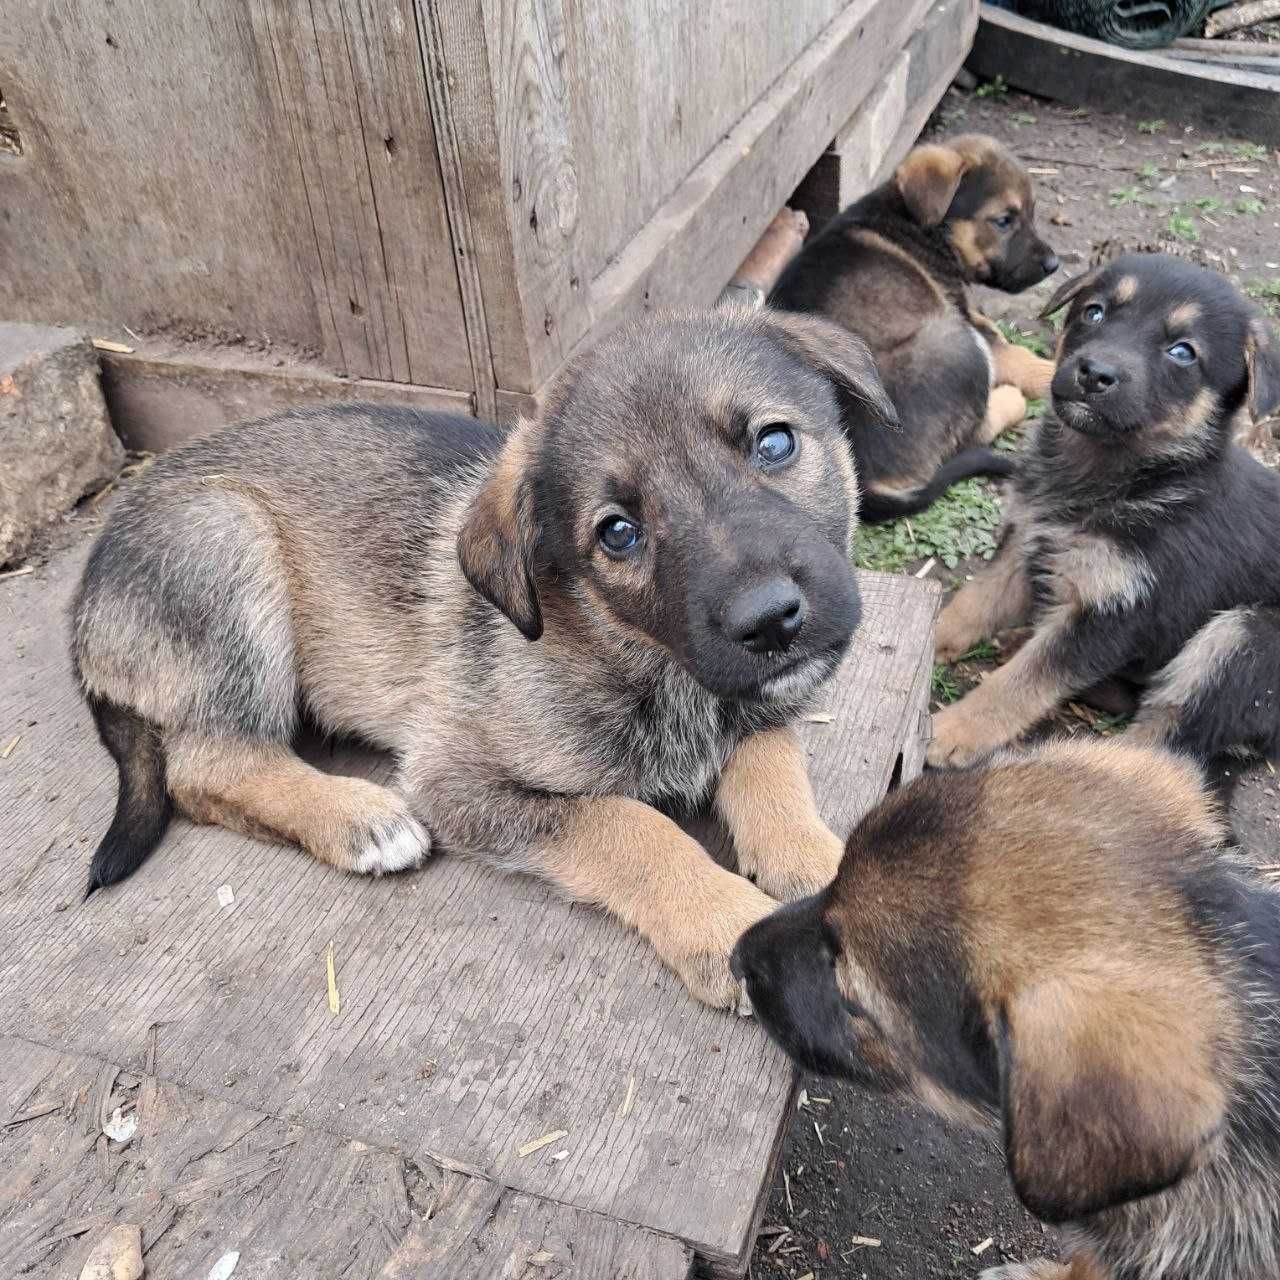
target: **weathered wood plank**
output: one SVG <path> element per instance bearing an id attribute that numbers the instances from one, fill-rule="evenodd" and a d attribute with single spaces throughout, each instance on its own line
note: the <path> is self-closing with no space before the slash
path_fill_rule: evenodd
<path id="1" fill-rule="evenodd" d="M 318 0 L 304 8 L 279 0 L 256 0 L 260 36 L 277 73 L 281 109 L 288 123 L 286 161 L 299 166 L 320 270 L 314 285 L 331 363 L 350 375 L 470 389 L 474 386 L 423 69 L 414 32 L 415 16 L 411 0 Z"/>
<path id="2" fill-rule="evenodd" d="M 418 1222 L 385 1265 L 379 1280 L 507 1280 L 511 1277 L 545 1277 L 549 1280 L 687 1280 L 692 1275 L 693 1255 L 678 1242 L 617 1221 L 510 1192 L 482 1180 L 457 1175 L 446 1193 L 448 1200 L 429 1219 Z"/>
<path id="3" fill-rule="evenodd" d="M 1070 34 L 983 3 L 973 50 L 967 65 L 977 75 L 988 79 L 1000 73 L 1012 85 L 1058 101 L 1153 117 L 1160 115 L 1176 121 L 1193 120 L 1211 129 L 1265 143 L 1280 144 L 1280 94 L 1274 77 L 1225 67 L 1206 67 L 1153 53 L 1125 50 L 1091 38 Z"/>
<path id="4" fill-rule="evenodd" d="M 702 161 L 637 234 L 591 282 L 588 301 L 595 335 L 645 309 L 712 301 L 772 217 L 786 201 L 818 155 L 896 57 L 908 33 L 929 7 L 929 0 L 852 0 Z"/>
<path id="5" fill-rule="evenodd" d="M 938 0 L 925 16 L 904 49 L 852 117 L 843 126 L 795 193 L 792 203 L 807 213 L 815 230 L 877 184 L 886 179 L 913 144 L 969 52 L 978 20 L 978 0 Z"/>
<path id="6" fill-rule="evenodd" d="M 203 1280 L 221 1256 L 239 1252 L 238 1272 L 263 1280 L 327 1279 L 372 1280 L 450 1180 L 434 1165 L 410 1166 L 396 1153 L 288 1123 L 235 1104 L 233 1086 L 228 1100 L 194 1094 L 154 1077 L 134 1075 L 94 1059 L 60 1053 L 15 1036 L 0 1037 L 0 1275 L 28 1274 L 74 1280 L 96 1240 L 118 1221 L 139 1225 L 148 1275 Z M 137 1118 L 137 1131 L 127 1143 L 108 1141 L 101 1124 L 118 1107 Z"/>
<path id="7" fill-rule="evenodd" d="M 296 407 L 364 401 L 413 405 L 420 408 L 470 414 L 475 409 L 469 392 L 366 379 L 341 379 L 314 365 L 280 370 L 236 352 L 215 362 L 212 352 L 201 356 L 148 354 L 131 355 L 102 354 L 103 386 L 114 428 L 130 449 L 164 452 L 233 422 Z"/>
<path id="8" fill-rule="evenodd" d="M 562 902 L 537 883 L 442 855 L 415 875 L 361 881 L 318 866 L 293 850 L 248 842 L 221 830 L 177 825 L 158 854 L 120 888 L 80 903 L 87 859 L 113 804 L 114 777 L 69 676 L 61 620 L 85 552 L 82 547 L 28 576 L 0 582 L 10 659 L 0 666 L 0 737 L 20 739 L 0 768 L 0 934 L 12 940 L 0 954 L 0 1027 L 60 1049 L 141 1071 L 297 1125 L 402 1153 L 407 1160 L 458 1162 L 515 1190 L 682 1239 L 705 1258 L 739 1268 L 745 1261 L 790 1103 L 792 1070 L 754 1024 L 693 1005 L 643 942 L 594 911 Z M 882 794 L 920 714 L 919 679 L 937 596 L 932 584 L 863 574 L 864 626 L 824 709 L 833 719 L 805 725 L 820 805 L 837 830 L 845 829 Z M 327 1011 L 323 954 L 334 942 L 342 1012 Z M 322 758 L 339 770 L 368 768 L 363 757 L 338 750 Z M 522 1158 L 523 1143 L 562 1128 L 564 1139 Z M 219 907 L 216 889 L 227 883 L 236 895 L 232 907 Z"/>

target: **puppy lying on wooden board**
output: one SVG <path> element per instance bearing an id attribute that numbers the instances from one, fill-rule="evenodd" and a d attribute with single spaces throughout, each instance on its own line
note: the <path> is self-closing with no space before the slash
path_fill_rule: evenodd
<path id="1" fill-rule="evenodd" d="M 790 263 L 770 295 L 770 304 L 781 310 L 822 314 L 865 339 L 903 424 L 902 432 L 883 432 L 851 413 L 847 426 L 863 491 L 862 519 L 884 521 L 923 510 L 959 479 L 976 474 L 1008 475 L 1012 460 L 984 446 L 1026 414 L 1025 396 L 1045 396 L 1053 365 L 1005 339 L 968 301 L 966 286 L 977 281 L 1013 293 L 1035 285 L 1058 269 L 1057 257 L 1036 232 L 1034 190 L 1025 169 L 993 138 L 973 134 L 914 148 L 890 180 L 839 214 Z"/>
<path id="2" fill-rule="evenodd" d="M 369 406 L 295 412 L 223 431 L 161 460 L 122 502 L 92 553 L 73 612 L 73 658 L 103 740 L 120 768 L 118 810 L 92 861 L 89 892 L 130 875 L 161 841 L 175 807 L 192 819 L 299 845 L 326 864 L 375 875 L 419 864 L 431 842 L 544 877 L 569 896 L 601 905 L 644 934 L 697 998 L 722 1007 L 739 1001 L 727 960 L 737 936 L 776 905 L 830 881 L 841 846 L 818 817 L 793 723 L 843 658 L 860 612 L 848 554 L 858 497 L 836 395 L 889 423 L 894 415 L 863 343 L 820 319 L 733 310 L 645 319 L 570 363 L 535 417 L 503 435 L 469 418 Z M 303 714 L 326 732 L 358 736 L 395 754 L 400 768 L 395 789 L 311 769 L 292 747 Z M 655 805 L 696 803 L 712 795 L 735 840 L 742 876 L 723 869 Z"/>
<path id="3" fill-rule="evenodd" d="M 994 560 L 959 591 L 938 619 L 937 657 L 949 662 L 979 641 L 1032 615 L 1036 628 L 1028 643 L 959 702 L 935 715 L 928 759 L 934 765 L 961 765 L 1018 737 L 1065 701 L 1116 675 L 1142 690 L 1137 719 L 1128 735 L 1171 745 L 1204 761 L 1226 752 L 1280 752 L 1280 477 L 1231 440 L 1241 413 L 1260 421 L 1280 408 L 1280 354 L 1264 320 L 1223 276 L 1161 254 L 1123 257 L 1067 283 L 1049 303 L 1049 311 L 1070 303 L 1052 386 L 1054 408 L 1026 443 L 1008 502 L 1002 542 Z"/>
<path id="4" fill-rule="evenodd" d="M 1043 1221 L 1064 1225 L 1069 1261 L 1007 1265 L 983 1272 L 987 1280 L 1276 1280 L 1280 1264 L 1280 897 L 1220 851 L 1222 831 L 1193 764 L 1169 753 L 1112 742 L 1058 741 L 1034 751 L 1001 753 L 986 768 L 928 775 L 890 795 L 850 835 L 837 881 L 818 896 L 782 909 L 745 933 L 732 960 L 764 1027 L 802 1068 L 868 1086 L 911 1093 L 945 1116 L 1001 1126 L 1009 1175 L 1022 1202 Z"/>

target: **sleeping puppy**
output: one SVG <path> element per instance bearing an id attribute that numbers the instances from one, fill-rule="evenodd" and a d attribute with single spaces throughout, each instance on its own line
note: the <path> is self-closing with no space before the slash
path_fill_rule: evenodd
<path id="1" fill-rule="evenodd" d="M 986 769 L 927 775 L 890 796 L 852 831 L 836 882 L 816 896 L 780 910 L 743 935 L 732 961 L 765 1028 L 802 1068 L 879 1089 L 910 1093 L 945 1116 L 1000 1127 L 1012 1186 L 1031 1213 L 1064 1229 L 1068 1261 L 1007 1265 L 982 1273 L 993 1280 L 1276 1280 L 1280 1262 L 1280 897 L 1220 851 L 1222 829 L 1193 764 L 1165 752 L 1113 742 L 1057 741 L 1030 753 L 1003 752 Z"/>
<path id="2" fill-rule="evenodd" d="M 1141 692 L 1137 720 L 1130 732 L 1207 760 L 1227 752 L 1280 751 L 1280 477 L 1231 441 L 1241 414 L 1260 421 L 1280 407 L 1280 357 L 1264 320 L 1225 278 L 1171 257 L 1126 256 L 1066 284 L 1049 304 L 1050 311 L 1070 302 L 1053 383 L 1053 410 L 1024 447 L 999 551 L 990 565 L 961 589 L 938 620 L 937 659 L 951 661 L 978 641 L 1031 615 L 1035 633 L 1014 657 L 958 703 L 934 716 L 930 764 L 961 765 L 1020 736 L 1064 701 L 1117 676 Z"/>
<path id="3" fill-rule="evenodd" d="M 863 491 L 862 520 L 879 521 L 920 512 L 957 480 L 975 474 L 1009 475 L 1010 459 L 984 446 L 1026 414 L 1024 395 L 1045 396 L 1053 364 L 1004 341 L 998 329 L 968 302 L 966 286 L 977 281 L 1014 294 L 1038 283 L 1058 268 L 1057 257 L 1035 231 L 1035 200 L 1029 177 L 1015 159 L 991 137 L 962 135 L 943 144 L 920 145 L 905 158 L 892 179 L 839 214 L 794 258 L 770 296 L 770 304 L 782 310 L 820 313 L 858 334 L 869 346 L 906 430 L 898 433 L 864 430 L 858 412 L 849 413 L 847 426 Z"/>

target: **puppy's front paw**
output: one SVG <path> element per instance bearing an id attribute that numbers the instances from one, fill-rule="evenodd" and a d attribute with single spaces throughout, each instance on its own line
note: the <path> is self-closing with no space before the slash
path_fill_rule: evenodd
<path id="1" fill-rule="evenodd" d="M 372 824 L 362 837 L 363 842 L 354 857 L 351 869 L 356 873 L 378 875 L 409 869 L 420 865 L 429 853 L 431 845 L 429 834 L 411 815 L 406 813 L 392 818 L 386 818 Z"/>
<path id="2" fill-rule="evenodd" d="M 934 714 L 932 718 L 932 739 L 926 751 L 926 762 L 933 767 L 963 767 L 1005 744 L 1010 739 L 1003 725 L 970 708 L 967 698 Z"/>
<path id="3" fill-rule="evenodd" d="M 673 903 L 671 916 L 661 934 L 653 937 L 654 944 L 663 960 L 678 976 L 695 999 L 714 1007 L 732 1009 L 743 1015 L 751 1014 L 751 1006 L 741 985 L 731 974 L 729 964 L 732 951 L 737 941 L 749 927 L 775 910 L 779 904 L 741 876 L 717 868 L 717 892 L 709 907 L 701 912 L 691 911 L 689 903 Z"/>
<path id="4" fill-rule="evenodd" d="M 986 637 L 976 634 L 974 626 L 955 606 L 954 600 L 939 615 L 935 629 L 935 662 L 951 664 Z"/>
<path id="5" fill-rule="evenodd" d="M 843 853 L 843 845 L 839 838 L 824 825 L 818 824 L 811 830 L 798 833 L 788 839 L 784 847 L 770 851 L 756 858 L 749 869 L 743 868 L 765 892 L 782 902 L 794 901 L 811 895 L 828 886 L 836 876 Z"/>
<path id="6" fill-rule="evenodd" d="M 329 798 L 332 808 L 325 822 L 318 824 L 308 847 L 321 860 L 354 873 L 377 876 L 416 867 L 424 861 L 431 849 L 430 835 L 410 812 L 404 799 L 387 788 L 362 779 L 347 777 L 333 777 L 329 784 Z"/>

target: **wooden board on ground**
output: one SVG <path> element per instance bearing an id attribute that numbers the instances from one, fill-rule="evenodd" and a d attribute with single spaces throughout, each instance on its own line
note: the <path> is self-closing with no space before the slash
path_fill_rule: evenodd
<path id="1" fill-rule="evenodd" d="M 250 842 L 221 830 L 177 824 L 159 852 L 126 884 L 81 903 L 88 858 L 110 815 L 116 780 L 69 675 L 63 617 L 87 549 L 79 546 L 30 575 L 0 579 L 5 652 L 0 681 L 0 1032 L 19 1041 L 16 1057 L 38 1077 L 46 1052 L 93 1063 L 175 1090 L 183 1105 L 262 1115 L 272 1134 L 301 1133 L 307 1155 L 295 1173 L 271 1174 L 328 1193 L 356 1178 L 350 1144 L 422 1169 L 437 1165 L 564 1210 L 546 1229 L 573 1234 L 596 1216 L 677 1240 L 729 1274 L 744 1269 L 792 1102 L 792 1071 L 754 1023 L 694 1005 L 643 942 L 591 909 L 562 902 L 537 883 L 443 855 L 416 874 L 365 881 L 322 867 L 293 850 Z M 820 806 L 837 831 L 848 827 L 891 783 L 918 768 L 937 592 L 933 583 L 863 574 L 864 622 L 840 676 L 805 732 Z M 242 1213 L 227 1212 L 225 1248 L 287 1249 L 302 1225 L 264 1184 L 256 1236 Z M 0 1242 L 58 1230 L 70 1208 L 51 1208 L 38 1225 L 8 1230 L 26 1210 L 20 1177 L 24 1124 L 2 1131 L 0 1174 L 18 1192 L 0 1207 Z M 74 1144 L 51 1177 L 84 1183 L 74 1213 L 97 1212 L 116 1184 L 116 1165 L 94 1166 Z M 367 758 L 337 750 L 327 755 L 335 770 L 368 769 Z M 332 943 L 340 1008 L 328 1006 L 325 953 Z M 544 1212 L 512 1200 L 510 1230 Z M 376 1275 L 373 1246 L 343 1274 Z M 14 1111 L 40 1104 L 9 1094 Z M 428 1230 L 423 1249 L 445 1248 Z"/>
<path id="2" fill-rule="evenodd" d="M 999 74 L 1009 85 L 1055 100 L 1148 118 L 1165 116 L 1174 121 L 1194 120 L 1209 128 L 1261 143 L 1280 146 L 1280 84 L 1274 76 L 1222 66 L 1206 66 L 1154 52 L 1126 50 L 1092 38 L 1075 35 L 984 3 L 972 53 L 966 65 L 977 76 L 992 80 Z"/>

